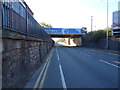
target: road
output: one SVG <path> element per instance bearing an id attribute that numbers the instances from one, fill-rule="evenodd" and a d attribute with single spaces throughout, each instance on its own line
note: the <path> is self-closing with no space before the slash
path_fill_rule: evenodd
<path id="1" fill-rule="evenodd" d="M 30 87 L 30 88 L 34 87 L 35 88 L 118 88 L 119 81 L 118 74 L 120 67 L 120 61 L 118 61 L 118 55 L 110 53 L 103 52 L 91 49 L 76 47 L 58 47 L 53 49 L 47 58 L 47 59 L 45 63 L 41 68 L 41 69 L 37 71 L 33 78 L 31 80 L 26 86 L 26 88 Z"/>

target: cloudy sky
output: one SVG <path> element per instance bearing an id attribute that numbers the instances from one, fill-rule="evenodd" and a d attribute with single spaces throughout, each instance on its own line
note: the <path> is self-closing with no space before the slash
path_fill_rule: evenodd
<path id="1" fill-rule="evenodd" d="M 88 29 L 88 31 L 90 31 L 91 25 L 91 16 L 93 16 L 93 29 L 101 29 L 106 28 L 106 23 L 107 11 L 106 7 L 107 3 L 105 2 L 108 0 L 25 0 L 34 13 L 34 15 L 35 19 L 39 22 L 45 22 L 52 25 L 55 28 L 76 28 L 87 27 Z M 120 0 L 109 0 L 109 26 L 113 25 L 112 24 L 112 12 L 117 11 L 118 9 L 118 1 Z"/>

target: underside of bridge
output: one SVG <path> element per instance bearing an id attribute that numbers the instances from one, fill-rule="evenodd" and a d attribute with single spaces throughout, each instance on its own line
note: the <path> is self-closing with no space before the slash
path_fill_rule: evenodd
<path id="1" fill-rule="evenodd" d="M 82 35 L 80 34 L 72 35 L 74 34 L 69 35 L 71 34 L 64 34 L 60 35 L 59 33 L 59 35 L 55 34 L 57 35 L 53 34 L 49 34 L 53 39 L 56 43 L 55 45 L 58 46 L 82 46 Z M 60 39 L 62 40 L 57 40 L 56 42 L 56 39 Z"/>
<path id="2" fill-rule="evenodd" d="M 84 29 L 78 28 L 44 28 L 45 31 L 53 38 L 62 38 L 60 43 L 60 39 L 59 42 L 57 42 L 53 39 L 56 43 L 59 43 L 63 45 L 64 46 L 82 46 L 82 35 L 84 35 L 86 33 Z"/>
<path id="3" fill-rule="evenodd" d="M 82 36 L 82 34 L 48 34 L 52 37 L 59 38 L 77 38 L 78 36 L 78 38 Z"/>

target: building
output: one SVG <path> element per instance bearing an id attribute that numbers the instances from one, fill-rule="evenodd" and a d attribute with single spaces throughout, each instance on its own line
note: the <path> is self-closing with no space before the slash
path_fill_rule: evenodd
<path id="1" fill-rule="evenodd" d="M 113 36 L 116 37 L 120 37 L 120 9 L 119 11 L 113 12 L 113 26 L 112 24 Z"/>

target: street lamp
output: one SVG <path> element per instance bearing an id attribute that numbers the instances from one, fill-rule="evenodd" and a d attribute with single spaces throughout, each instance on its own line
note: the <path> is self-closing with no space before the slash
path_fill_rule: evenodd
<path id="1" fill-rule="evenodd" d="M 107 1 L 107 22 L 106 35 L 106 49 L 109 49 L 108 38 L 108 27 L 109 29 L 108 24 L 108 9 L 109 5 L 108 0 Z"/>
<path id="2" fill-rule="evenodd" d="M 108 36 L 108 28 L 109 30 L 108 21 L 108 16 L 109 18 L 108 13 L 109 9 L 108 11 L 109 5 L 109 0 L 107 0 L 107 21 L 106 34 L 106 44 L 105 49 L 109 49 Z"/>
<path id="3" fill-rule="evenodd" d="M 109 30 L 108 21 L 108 16 L 109 18 L 108 13 L 109 9 L 108 11 L 109 5 L 109 0 L 107 0 L 107 21 L 106 34 L 106 42 L 105 49 L 109 49 L 108 36 L 108 28 Z"/>
<path id="4" fill-rule="evenodd" d="M 93 30 L 93 16 L 91 16 L 91 33 Z"/>
<path id="5" fill-rule="evenodd" d="M 106 35 L 106 49 L 109 49 L 108 38 L 108 28 L 109 30 L 108 21 L 108 16 L 109 18 L 108 13 L 109 2 L 108 4 L 109 1 L 107 0 L 107 22 Z"/>

